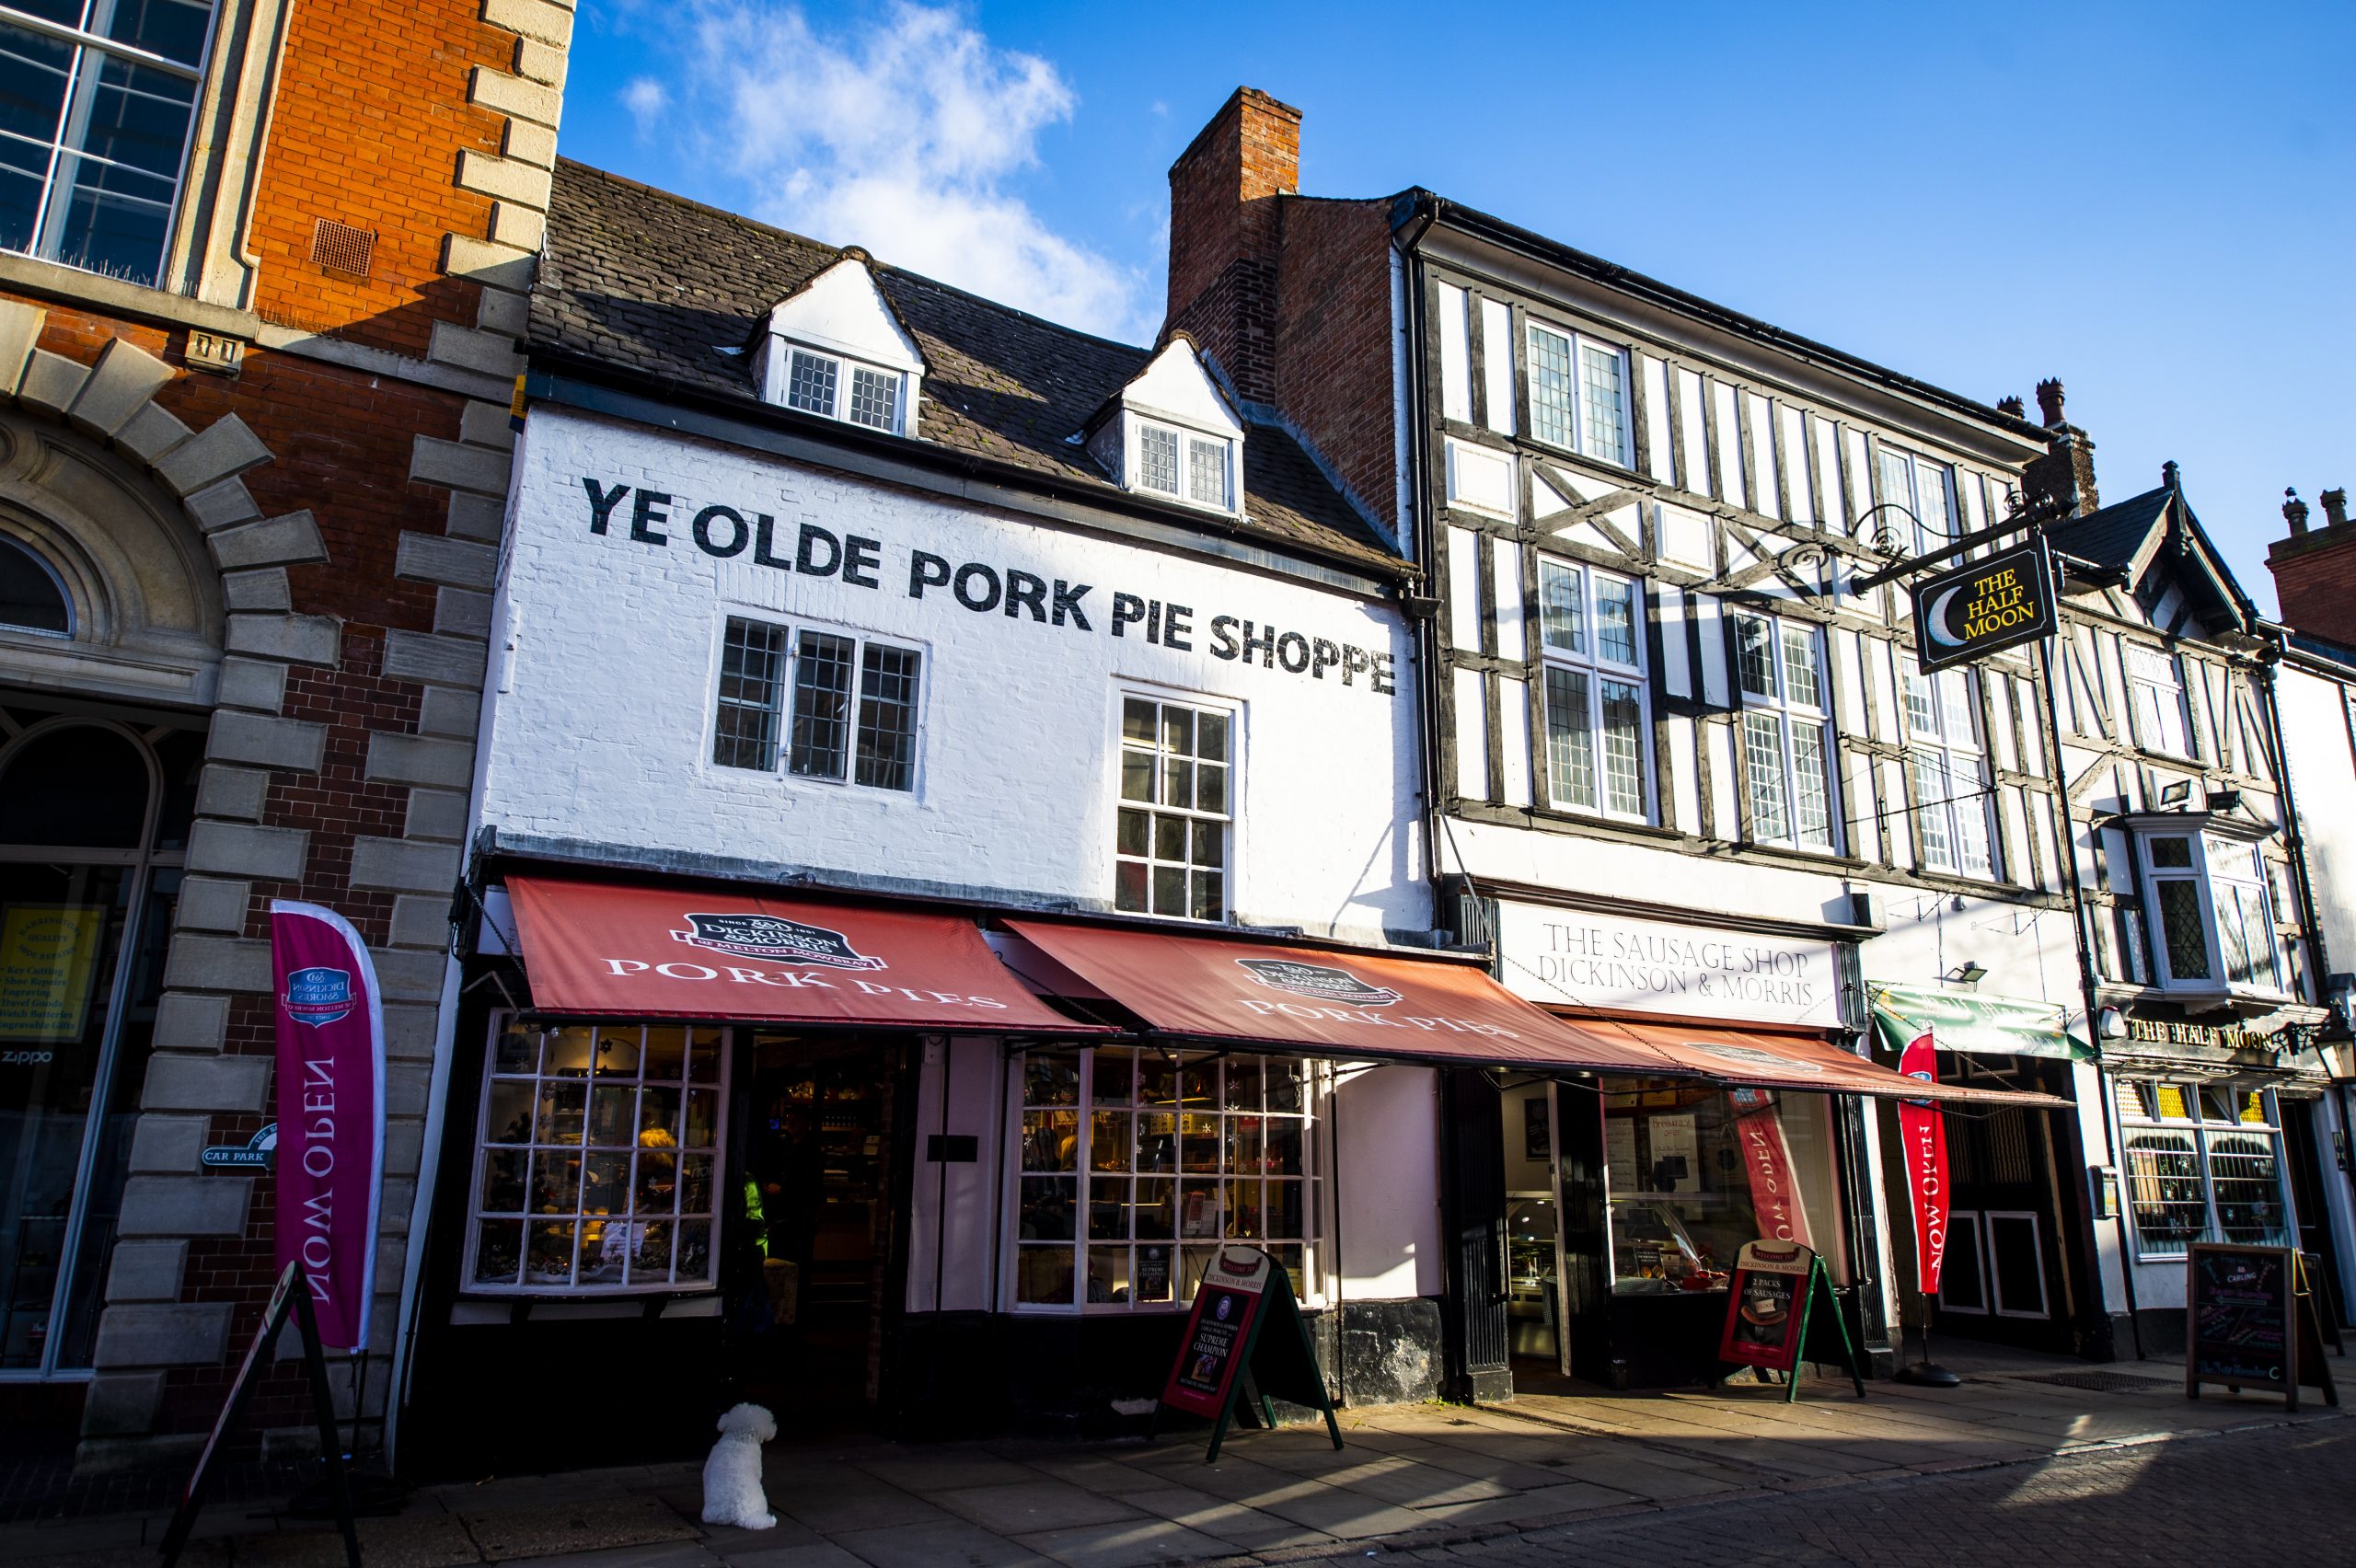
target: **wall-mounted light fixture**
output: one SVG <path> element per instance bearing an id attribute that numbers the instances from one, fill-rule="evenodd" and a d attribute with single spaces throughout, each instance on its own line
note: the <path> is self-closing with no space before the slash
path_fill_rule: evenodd
<path id="1" fill-rule="evenodd" d="M 1989 973 L 1984 966 L 1975 962 L 1967 962 L 1949 973 L 1945 978 L 1967 986 L 1974 986 Z"/>
<path id="2" fill-rule="evenodd" d="M 2162 787 L 2159 797 L 2161 804 L 2165 806 L 2189 804 L 2192 789 L 2191 780 L 2180 780 Z"/>

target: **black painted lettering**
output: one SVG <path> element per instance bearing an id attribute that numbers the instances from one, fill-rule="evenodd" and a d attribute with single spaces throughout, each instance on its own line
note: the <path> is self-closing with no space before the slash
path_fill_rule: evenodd
<path id="1" fill-rule="evenodd" d="M 1221 616 L 1214 618 L 1210 625 L 1212 642 L 1210 651 L 1214 658 L 1230 661 L 1238 656 L 1238 644 L 1235 633 L 1240 623 L 1236 617 Z"/>
<path id="2" fill-rule="evenodd" d="M 1393 679 L 1393 655 L 1387 653 L 1371 654 L 1371 682 L 1374 692 L 1379 695 L 1393 695 L 1395 690 Z"/>
<path id="3" fill-rule="evenodd" d="M 953 591 L 959 603 L 971 611 L 986 612 L 998 607 L 1001 592 L 1000 582 L 995 571 L 985 564 L 968 562 L 959 566 L 954 577 Z"/>
<path id="4" fill-rule="evenodd" d="M 910 598 L 921 600 L 927 588 L 950 585 L 952 571 L 951 564 L 943 558 L 920 550 L 913 550 L 911 554 L 911 566 L 907 594 Z"/>
<path id="5" fill-rule="evenodd" d="M 756 517 L 755 539 L 753 559 L 757 565 L 790 572 L 792 569 L 791 559 L 775 554 L 775 519 L 768 513 L 757 513 Z"/>
<path id="6" fill-rule="evenodd" d="M 1162 603 L 1157 599 L 1149 602 L 1146 628 L 1147 640 L 1150 642 L 1161 642 Z"/>
<path id="7" fill-rule="evenodd" d="M 882 541 L 857 536 L 845 536 L 844 555 L 841 573 L 842 581 L 849 585 L 870 588 L 880 588 L 880 581 L 874 573 L 881 563 Z"/>
<path id="8" fill-rule="evenodd" d="M 1059 578 L 1054 582 L 1051 618 L 1053 625 L 1062 626 L 1068 617 L 1082 631 L 1092 629 L 1079 600 L 1092 588 L 1088 584 L 1070 585 Z"/>
<path id="9" fill-rule="evenodd" d="M 745 518 L 728 506 L 714 504 L 702 509 L 694 518 L 691 525 L 695 543 L 704 553 L 724 559 L 742 553 L 748 541 L 749 530 Z M 725 541 L 715 536 L 714 524 L 724 524 L 728 531 Z"/>
<path id="10" fill-rule="evenodd" d="M 668 545 L 667 535 L 657 530 L 653 525 L 669 522 L 667 508 L 674 497 L 666 493 L 640 490 L 634 504 L 629 536 L 633 540 L 661 546 Z"/>
<path id="11" fill-rule="evenodd" d="M 1114 597 L 1110 629 L 1113 637 L 1123 637 L 1125 625 L 1142 622 L 1146 615 L 1146 602 L 1138 595 L 1116 592 Z"/>
<path id="12" fill-rule="evenodd" d="M 1311 653 L 1308 639 L 1302 634 L 1287 631 L 1277 640 L 1276 653 L 1278 664 L 1288 673 L 1301 673 L 1308 668 Z"/>
<path id="13" fill-rule="evenodd" d="M 1164 647 L 1182 651 L 1193 651 L 1191 617 L 1194 612 L 1191 607 L 1172 603 L 1165 606 L 1161 641 Z"/>
<path id="14" fill-rule="evenodd" d="M 1254 652 L 1258 652 L 1263 668 L 1274 667 L 1276 644 L 1277 638 L 1276 628 L 1271 626 L 1255 637 L 1253 621 L 1247 619 L 1242 622 L 1242 659 L 1246 663 L 1250 663 Z"/>
<path id="15" fill-rule="evenodd" d="M 1342 684 L 1346 686 L 1353 686 L 1356 674 L 1366 672 L 1370 667 L 1370 659 L 1367 651 L 1355 645 L 1344 645 L 1342 651 Z"/>
<path id="16" fill-rule="evenodd" d="M 833 575 L 842 563 L 842 548 L 840 540 L 829 532 L 813 524 L 805 523 L 799 527 L 796 549 L 796 568 L 803 574 L 820 576 Z"/>
<path id="17" fill-rule="evenodd" d="M 1010 569 L 1006 571 L 1004 614 L 1011 618 L 1017 617 L 1020 610 L 1027 608 L 1034 621 L 1045 622 L 1047 618 L 1045 602 L 1047 585 L 1044 579 L 1018 569 Z"/>
<path id="18" fill-rule="evenodd" d="M 1318 638 L 1312 642 L 1311 665 L 1311 672 L 1313 677 L 1322 680 L 1326 669 L 1341 663 L 1342 657 L 1340 647 L 1327 639 Z"/>
<path id="19" fill-rule="evenodd" d="M 609 494 L 602 493 L 600 484 L 593 478 L 583 476 L 582 481 L 586 490 L 592 510 L 590 531 L 593 535 L 606 535 L 612 513 L 630 487 L 617 484 Z"/>

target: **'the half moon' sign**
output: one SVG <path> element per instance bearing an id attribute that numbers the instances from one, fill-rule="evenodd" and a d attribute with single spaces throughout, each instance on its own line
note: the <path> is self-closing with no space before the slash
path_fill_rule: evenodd
<path id="1" fill-rule="evenodd" d="M 1975 661 L 2050 634 L 2055 624 L 2051 571 L 2041 538 L 1923 578 L 1911 588 L 1919 663 L 1925 671 Z"/>

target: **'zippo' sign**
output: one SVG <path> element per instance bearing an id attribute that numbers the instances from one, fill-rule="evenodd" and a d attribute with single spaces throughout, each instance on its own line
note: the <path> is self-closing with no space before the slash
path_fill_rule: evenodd
<path id="1" fill-rule="evenodd" d="M 2041 538 L 1922 579 L 1910 591 L 1917 629 L 1918 659 L 1925 671 L 1972 662 L 2050 634 L 2055 625 L 2051 570 Z"/>

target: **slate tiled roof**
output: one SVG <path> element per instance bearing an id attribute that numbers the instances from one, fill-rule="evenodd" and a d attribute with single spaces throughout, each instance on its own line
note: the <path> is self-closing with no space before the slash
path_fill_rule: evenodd
<path id="1" fill-rule="evenodd" d="M 2174 490 L 2164 486 L 2050 528 L 2048 536 L 2056 549 L 2097 565 L 2124 568 L 2128 566 L 2164 514 Z"/>
<path id="2" fill-rule="evenodd" d="M 760 406 L 751 372 L 754 334 L 771 308 L 840 257 L 838 249 L 565 159 L 556 167 L 546 248 L 531 303 L 531 347 L 595 360 L 658 385 Z M 1068 436 L 1149 363 L 1149 352 L 1083 334 L 878 261 L 873 275 L 928 362 L 917 426 L 918 441 L 1125 495 Z M 1287 432 L 1254 423 L 1244 440 L 1245 521 L 1238 525 L 1170 505 L 1156 513 L 1210 532 L 1233 533 L 1397 571 L 1401 563 Z"/>

